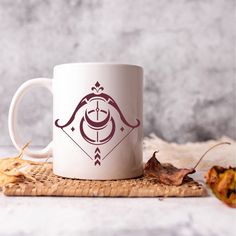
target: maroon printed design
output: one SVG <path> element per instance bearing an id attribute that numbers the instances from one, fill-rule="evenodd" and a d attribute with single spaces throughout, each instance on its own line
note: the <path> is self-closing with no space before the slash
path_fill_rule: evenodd
<path id="1" fill-rule="evenodd" d="M 94 165 L 101 165 L 101 161 L 105 159 L 132 131 L 140 125 L 140 121 L 136 118 L 136 124 L 130 124 L 126 119 L 118 105 L 113 98 L 109 95 L 103 92 L 104 88 L 100 84 L 98 80 L 92 88 L 90 89 L 94 92 L 88 94 L 84 97 L 80 101 L 67 122 L 64 124 L 60 124 L 60 119 L 55 120 L 55 125 L 63 131 L 91 160 L 94 160 Z M 86 149 L 90 150 L 92 148 L 88 148 L 88 144 L 91 145 L 95 145 L 95 150 L 92 154 L 90 151 L 86 151 Z M 109 147 L 113 147 L 108 150 L 108 145 L 106 145 L 109 141 Z M 84 144 L 81 140 L 81 137 L 85 142 Z"/>

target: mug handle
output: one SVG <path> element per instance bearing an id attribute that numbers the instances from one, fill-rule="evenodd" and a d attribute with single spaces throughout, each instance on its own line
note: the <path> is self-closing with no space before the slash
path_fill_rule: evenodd
<path id="1" fill-rule="evenodd" d="M 8 125 L 10 137 L 15 147 L 20 151 L 22 146 L 19 135 L 17 131 L 17 113 L 18 107 L 24 95 L 32 88 L 38 87 L 42 87 L 47 88 L 52 94 L 52 79 L 46 78 L 35 78 L 37 79 L 32 79 L 27 81 L 20 86 L 14 95 L 10 106 L 8 120 Z M 41 150 L 31 150 L 27 148 L 24 152 L 27 155 L 31 157 L 39 158 L 43 158 L 52 156 L 52 142 L 50 142 L 46 147 Z"/>

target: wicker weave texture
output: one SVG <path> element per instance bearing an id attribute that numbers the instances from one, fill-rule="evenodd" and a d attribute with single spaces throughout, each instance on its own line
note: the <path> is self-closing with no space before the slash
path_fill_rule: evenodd
<path id="1" fill-rule="evenodd" d="M 52 173 L 52 163 L 46 163 L 45 164 L 31 167 L 27 172 L 37 181 L 32 181 L 26 180 L 20 183 L 6 185 L 3 190 L 4 194 L 10 196 L 68 196 L 91 197 L 175 197 L 205 196 L 208 195 L 204 186 L 192 180 L 187 182 L 180 186 L 169 186 L 158 183 L 155 179 L 149 179 L 144 177 L 135 179 L 106 181 L 82 180 L 70 179 L 57 176 Z"/>

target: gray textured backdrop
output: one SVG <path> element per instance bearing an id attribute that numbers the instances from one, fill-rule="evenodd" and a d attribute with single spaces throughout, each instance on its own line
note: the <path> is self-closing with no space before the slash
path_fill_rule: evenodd
<path id="1" fill-rule="evenodd" d="M 0 0 L 0 126 L 1 130 L 0 144 L 10 144 L 7 125 L 7 115 L 11 98 L 19 85 L 28 79 L 40 76 L 52 77 L 52 65 L 68 62 L 108 61 L 112 62 L 137 63 L 143 66 L 145 70 L 144 105 L 145 135 L 154 132 L 166 140 L 182 142 L 215 138 L 225 135 L 236 138 L 236 91 L 235 66 L 235 0 L 185 0 L 161 0 L 61 0 L 55 1 L 43 0 Z M 39 90 L 31 93 L 24 99 L 20 111 L 19 123 L 25 140 L 32 138 L 34 144 L 46 144 L 51 138 L 51 117 L 52 100 L 50 95 L 45 91 Z"/>

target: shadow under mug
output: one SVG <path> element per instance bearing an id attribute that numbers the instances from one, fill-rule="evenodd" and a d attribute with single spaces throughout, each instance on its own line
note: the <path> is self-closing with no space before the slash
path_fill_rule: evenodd
<path id="1" fill-rule="evenodd" d="M 11 139 L 15 147 L 20 150 L 23 145 L 17 131 L 17 109 L 21 99 L 28 90 L 37 87 L 46 87 L 53 95 L 53 140 L 47 147 L 41 150 L 34 150 L 26 149 L 25 154 L 31 157 L 42 158 L 53 156 L 53 172 L 57 175 L 71 178 L 104 180 L 115 179 L 126 179 L 140 176 L 143 172 L 142 145 L 143 133 L 143 69 L 139 66 L 134 65 L 103 63 L 73 63 L 58 65 L 54 67 L 53 79 L 43 78 L 38 78 L 27 81 L 21 85 L 15 94 L 10 105 L 9 116 L 9 131 Z"/>

